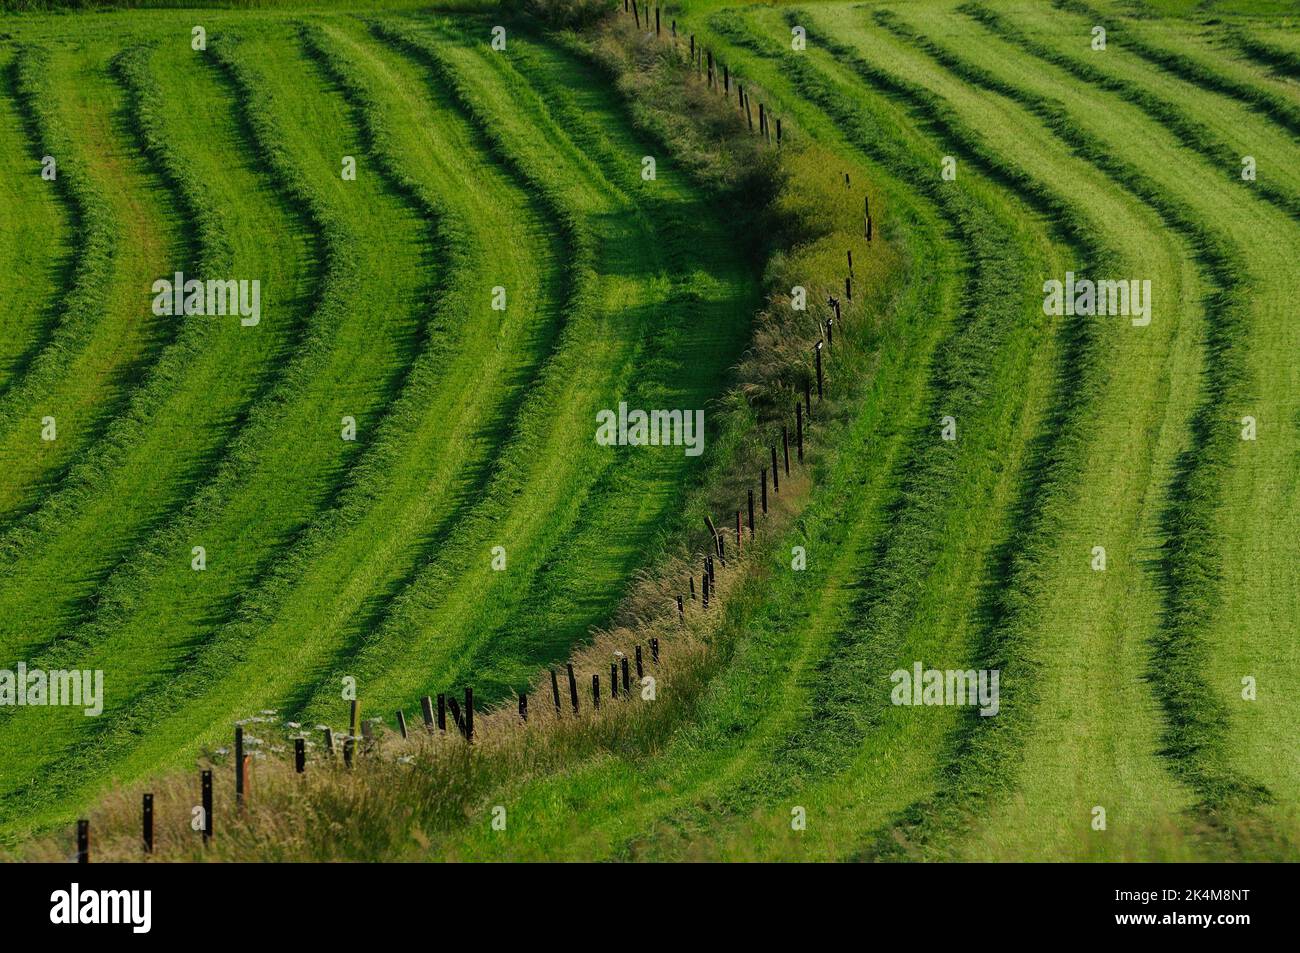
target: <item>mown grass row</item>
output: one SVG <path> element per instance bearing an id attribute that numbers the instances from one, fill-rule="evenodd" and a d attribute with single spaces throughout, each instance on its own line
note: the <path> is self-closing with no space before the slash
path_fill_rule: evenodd
<path id="1" fill-rule="evenodd" d="M 1018 101 L 1041 117 L 1063 141 L 1158 212 L 1171 228 L 1186 236 L 1207 276 L 1207 329 L 1204 392 L 1191 421 L 1191 446 L 1180 455 L 1163 520 L 1165 548 L 1162 558 L 1165 610 L 1160 632 L 1153 634 L 1152 679 L 1166 712 L 1165 751 L 1175 772 L 1196 790 L 1207 813 L 1257 803 L 1265 793 L 1255 784 L 1232 773 L 1226 765 L 1227 711 L 1206 683 L 1204 634 L 1214 612 L 1219 574 L 1214 516 L 1237 435 L 1235 428 L 1224 424 L 1223 407 L 1241 407 L 1246 384 L 1242 354 L 1245 323 L 1245 267 L 1238 250 L 1197 218 L 1162 187 L 1125 160 L 1083 133 L 1060 105 L 1004 81 L 933 42 L 914 35 L 882 11 L 876 21 L 912 39 L 951 72 L 976 85 Z"/>
<path id="2" fill-rule="evenodd" d="M 29 360 L 21 377 L 11 382 L 0 397 L 0 416 L 7 434 L 17 429 L 37 440 L 41 421 L 33 418 L 33 408 L 41 407 L 51 385 L 64 377 L 90 336 L 107 304 L 107 289 L 114 265 L 116 236 L 121 229 L 109 201 L 78 160 L 73 137 L 56 108 L 57 95 L 49 50 L 36 45 L 21 45 L 14 54 L 11 79 L 24 122 L 38 137 L 37 147 L 43 155 L 55 156 L 59 172 L 51 186 L 66 206 L 70 228 L 76 238 L 70 282 L 59 303 L 57 324 L 43 348 Z M 18 498 L 0 509 L 0 519 L 22 509 L 22 500 L 31 496 L 12 486 L 10 492 Z"/>
<path id="3" fill-rule="evenodd" d="M 1274 70 L 1295 78 L 1300 78 L 1300 51 L 1290 50 L 1251 33 L 1246 29 L 1239 27 L 1226 32 L 1226 38 L 1232 46 L 1260 66 Z"/>
<path id="4" fill-rule="evenodd" d="M 41 178 L 40 134 L 28 111 L 21 108 L 16 83 L 16 50 L 10 45 L 0 52 L 0 165 L 0 206 L 8 226 L 0 236 L 0 265 L 11 278 L 0 286 L 0 396 L 24 375 L 32 360 L 47 344 L 58 325 L 61 300 L 75 273 L 75 237 L 72 233 L 67 204 L 53 184 Z"/>

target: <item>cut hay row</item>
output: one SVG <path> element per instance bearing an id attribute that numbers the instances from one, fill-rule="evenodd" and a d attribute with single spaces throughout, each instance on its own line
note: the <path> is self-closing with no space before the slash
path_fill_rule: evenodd
<path id="1" fill-rule="evenodd" d="M 58 327 L 60 302 L 74 275 L 76 237 L 71 231 L 70 211 L 54 184 L 31 172 L 44 168 L 44 143 L 29 111 L 23 109 L 17 92 L 18 52 L 10 47 L 0 51 L 0 209 L 7 226 L 0 235 L 0 269 L 11 278 L 0 285 L 0 396 L 20 379 Z"/>

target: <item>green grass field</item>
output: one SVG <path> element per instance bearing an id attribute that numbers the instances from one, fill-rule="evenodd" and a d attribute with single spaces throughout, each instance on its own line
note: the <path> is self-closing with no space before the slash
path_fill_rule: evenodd
<path id="1" fill-rule="evenodd" d="M 439 771 L 447 803 L 421 802 L 336 857 L 481 860 L 1292 860 L 1298 855 L 1300 514 L 1299 184 L 1300 46 L 1286 4 L 979 0 L 761 4 L 681 0 L 657 40 L 621 10 L 578 32 L 551 31 L 513 6 L 235 4 L 238 9 L 4 13 L 0 26 L 0 534 L 0 667 L 103 670 L 104 714 L 86 719 L 78 708 L 0 706 L 0 844 L 62 836 L 76 816 L 118 830 L 121 793 L 169 785 L 212 759 L 228 788 L 231 726 L 265 709 L 292 723 L 344 725 L 343 682 L 355 678 L 364 716 L 418 718 L 420 696 L 475 688 L 488 741 L 472 757 L 440 735 L 409 771 Z M 690 593 L 681 625 L 673 597 L 698 584 L 706 513 L 726 529 L 802 397 L 831 294 L 844 299 L 808 454 L 706 615 Z M 549 669 L 576 658 L 584 694 L 610 652 L 665 640 L 664 702 L 607 703 L 587 736 L 558 715 L 517 729 L 516 694 L 549 708 Z M 596 413 L 628 406 L 706 410 L 705 454 L 597 445 Z M 151 284 L 174 273 L 260 280 L 262 320 L 153 314 Z M 1044 314 L 1044 282 L 1067 275 L 1150 282 L 1150 320 Z M 999 710 L 891 704 L 891 674 L 914 667 L 999 672 Z M 269 763 L 267 797 L 287 810 L 378 812 L 388 795 L 278 793 Z M 735 106 L 737 82 L 782 123 L 788 145 L 760 144 Z M 684 59 L 688 34 L 730 70 L 726 96 Z M 242 856 L 282 857 L 251 821 Z M 508 805 L 508 830 L 487 824 L 489 806 Z M 808 312 L 791 308 L 792 286 L 808 288 Z"/>

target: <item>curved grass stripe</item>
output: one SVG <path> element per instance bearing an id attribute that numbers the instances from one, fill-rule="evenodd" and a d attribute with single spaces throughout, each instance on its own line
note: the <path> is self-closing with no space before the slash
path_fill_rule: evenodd
<path id="1" fill-rule="evenodd" d="M 1238 27 L 1228 32 L 1224 39 L 1239 52 L 1266 69 L 1286 76 L 1293 80 L 1300 80 L 1300 38 L 1295 30 L 1261 23 Z"/>
<path id="2" fill-rule="evenodd" d="M 268 398 L 250 412 L 250 421 L 208 482 L 196 493 L 181 518 L 164 529 L 108 587 L 95 617 L 39 660 L 47 669 L 61 662 L 106 670 L 107 703 L 122 711 L 152 680 L 164 681 L 276 555 L 336 493 L 351 457 L 368 441 L 346 442 L 339 438 L 341 416 L 351 413 L 360 421 L 375 420 L 401 382 L 421 328 L 417 309 L 423 254 L 419 219 L 373 180 L 342 181 L 339 161 L 356 139 L 345 111 L 323 88 L 320 76 L 299 55 L 291 30 L 268 30 L 237 53 L 217 39 L 209 44 L 238 89 L 241 111 L 256 147 L 282 186 L 324 238 L 325 275 L 310 331 L 301 352 Z M 110 721 L 94 726 L 66 724 L 47 732 L 37 752 L 27 740 L 5 747 L 29 769 L 46 767 L 75 734 L 103 745 L 111 736 Z M 75 761 L 47 767 L 46 783 L 15 792 L 9 776 L 3 791 L 7 803 L 50 803 L 64 785 L 81 779 Z M 190 547 L 206 545 L 208 568 L 201 574 L 190 569 Z M 265 78 L 248 62 L 280 62 L 287 68 Z M 6 719 L 0 735 L 20 734 L 27 718 Z M 281 144 L 287 140 L 310 145 L 291 160 Z M 387 275 L 383 284 L 372 287 L 361 282 L 362 273 Z M 320 175 L 306 175 L 300 164 L 309 162 Z"/>
<path id="3" fill-rule="evenodd" d="M 1159 565 L 1164 586 L 1162 611 L 1151 664 L 1154 681 L 1168 715 L 1164 733 L 1165 751 L 1178 775 L 1194 787 L 1205 809 L 1215 811 L 1235 802 L 1248 804 L 1260 794 L 1250 781 L 1233 774 L 1224 763 L 1226 706 L 1205 685 L 1203 628 L 1215 599 L 1215 564 L 1211 520 L 1226 455 L 1231 452 L 1237 429 L 1224 421 L 1224 408 L 1238 405 L 1242 395 L 1240 333 L 1244 302 L 1237 295 L 1249 280 L 1254 287 L 1267 287 L 1270 279 L 1245 267 L 1237 247 L 1250 244 L 1249 232 L 1238 228 L 1227 242 L 1201 225 L 1202 220 L 1225 217 L 1215 192 L 1225 187 L 1198 163 L 1173 160 L 1169 153 L 1181 148 L 1177 140 L 1152 135 L 1148 124 L 1144 140 L 1154 144 L 1130 165 L 1097 145 L 1113 135 L 1134 134 L 1126 105 L 1106 112 L 1105 134 L 1077 90 L 1047 71 L 1013 79 L 1009 76 L 1018 55 L 992 39 L 978 47 L 979 63 L 972 67 L 950 52 L 930 51 L 966 79 L 1020 99 L 1046 111 L 1058 100 L 1073 108 L 1063 134 L 1073 129 L 1077 147 L 1093 151 L 1092 161 L 1107 168 L 1191 242 L 1210 285 L 1218 289 L 1206 298 L 1213 319 L 1207 328 L 1207 347 L 1214 360 L 1207 361 L 1205 389 L 1191 418 L 1189 446 L 1176 461 L 1159 527 L 1167 541 Z"/>
<path id="4" fill-rule="evenodd" d="M 30 125 L 39 137 L 38 149 L 58 159 L 58 189 L 70 205 L 70 221 L 79 238 L 73 282 L 60 303 L 61 319 L 43 348 L 31 358 L 24 374 L 0 398 L 0 524 L 32 508 L 48 485 L 58 480 L 82 449 L 92 444 L 126 401 L 130 388 L 121 386 L 149 363 L 176 328 L 154 318 L 148 309 L 150 284 L 177 260 L 178 238 L 172 222 L 175 209 L 142 158 L 121 144 L 129 140 L 123 96 L 108 76 L 111 47 L 99 46 L 74 52 L 23 47 L 16 57 L 16 86 Z M 42 441 L 42 418 L 55 417 L 58 439 Z"/>
<path id="5" fill-rule="evenodd" d="M 31 116 L 24 113 L 18 94 L 18 55 L 9 47 L 0 50 L 0 213 L 6 225 L 0 236 L 0 272 L 7 276 L 0 286 L 0 396 L 20 378 L 57 328 L 61 288 L 69 284 L 73 275 L 75 238 L 72 234 L 69 212 L 60 198 L 59 185 L 41 178 L 43 151 L 39 147 L 39 133 Z"/>

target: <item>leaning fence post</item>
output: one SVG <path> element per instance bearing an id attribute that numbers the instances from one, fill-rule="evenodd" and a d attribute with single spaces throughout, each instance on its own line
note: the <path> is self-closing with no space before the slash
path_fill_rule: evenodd
<path id="1" fill-rule="evenodd" d="M 561 713 L 561 701 L 557 674 L 554 668 L 550 668 L 550 672 L 554 706 L 556 711 L 557 719 Z"/>
<path id="2" fill-rule="evenodd" d="M 202 840 L 205 847 L 209 844 L 213 835 L 214 825 L 213 816 L 213 798 L 212 775 L 211 770 L 202 770 L 201 775 L 201 797 L 203 816 L 203 823 Z"/>
<path id="3" fill-rule="evenodd" d="M 297 774 L 303 774 L 305 770 L 305 739 L 298 737 L 295 741 L 295 750 L 294 754 L 295 764 L 295 770 Z"/>
<path id="4" fill-rule="evenodd" d="M 638 29 L 639 29 L 641 25 L 638 7 L 636 1 L 637 0 L 633 0 L 632 5 L 632 11 L 634 15 Z"/>
<path id="5" fill-rule="evenodd" d="M 77 823 L 77 845 L 76 849 L 77 855 L 77 861 L 80 865 L 89 863 L 89 819 L 80 819 Z"/>
<path id="6" fill-rule="evenodd" d="M 408 738 L 408 734 L 406 722 L 403 710 L 397 710 L 396 714 L 400 735 L 404 740 Z"/>
<path id="7" fill-rule="evenodd" d="M 434 718 L 431 699 L 427 694 L 421 698 L 421 707 L 424 724 L 427 732 L 432 732 L 434 728 Z"/>
<path id="8" fill-rule="evenodd" d="M 142 844 L 144 853 L 149 854 L 153 853 L 154 842 L 153 793 L 144 793 L 142 797 Z"/>
<path id="9" fill-rule="evenodd" d="M 573 666 L 570 662 L 567 665 L 567 672 L 572 708 L 575 715 L 579 712 L 579 702 L 577 684 Z"/>

